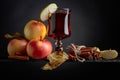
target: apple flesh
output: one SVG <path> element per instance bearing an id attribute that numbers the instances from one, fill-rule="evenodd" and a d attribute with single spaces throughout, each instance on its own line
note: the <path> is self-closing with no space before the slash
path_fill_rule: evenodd
<path id="1" fill-rule="evenodd" d="M 25 26 L 24 29 L 24 34 L 26 38 L 26 39 L 30 40 L 34 39 L 38 39 L 42 40 L 46 37 L 47 29 L 46 31 L 46 26 L 41 22 L 34 20 L 29 21 Z"/>
<path id="2" fill-rule="evenodd" d="M 47 57 L 52 51 L 52 43 L 48 40 L 46 39 L 42 40 L 36 39 L 34 39 L 30 41 L 27 46 L 27 52 L 28 56 L 29 56 L 33 59 L 43 59 Z"/>
<path id="3" fill-rule="evenodd" d="M 40 19 L 43 21 L 45 21 L 49 19 L 52 15 L 51 14 L 55 13 L 55 12 L 58 8 L 57 4 L 53 3 L 52 3 L 48 5 L 41 11 L 40 15 Z"/>
<path id="4" fill-rule="evenodd" d="M 7 49 L 9 56 L 20 55 L 24 55 L 26 52 L 26 48 L 28 41 L 24 39 L 11 39 L 13 40 L 9 41 L 7 48 Z"/>

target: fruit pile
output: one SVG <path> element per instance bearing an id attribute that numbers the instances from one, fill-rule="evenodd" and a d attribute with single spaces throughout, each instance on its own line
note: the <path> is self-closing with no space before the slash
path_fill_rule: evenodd
<path id="1" fill-rule="evenodd" d="M 46 59 L 49 54 L 51 53 L 53 48 L 52 47 L 52 43 L 48 40 L 45 38 L 47 34 L 47 30 L 45 25 L 42 21 L 46 21 L 47 20 L 51 17 L 52 13 L 54 13 L 57 9 L 57 5 L 54 3 L 49 4 L 46 8 L 44 8 L 40 14 L 40 17 L 41 21 L 39 21 L 35 20 L 31 20 L 27 22 L 24 28 L 24 36 L 23 36 L 19 33 L 14 33 L 13 35 L 9 34 L 5 34 L 5 36 L 7 39 L 11 39 L 8 44 L 7 48 L 8 54 L 9 55 L 8 58 L 11 59 L 29 60 L 29 57 L 33 59 Z"/>
<path id="2" fill-rule="evenodd" d="M 42 22 L 34 20 L 31 20 L 25 25 L 24 30 L 24 35 L 23 37 L 20 33 L 16 33 L 12 35 L 8 34 L 5 35 L 6 38 L 10 38 L 11 39 L 8 44 L 7 49 L 9 55 L 8 58 L 19 59 L 25 59 L 29 60 L 28 56 L 29 57 L 33 59 L 43 59 L 47 57 L 52 51 L 52 43 L 48 40 L 45 38 L 47 33 L 46 27 Z"/>

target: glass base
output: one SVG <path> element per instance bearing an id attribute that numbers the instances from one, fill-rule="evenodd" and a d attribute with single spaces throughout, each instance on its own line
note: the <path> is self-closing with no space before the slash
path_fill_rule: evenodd
<path id="1" fill-rule="evenodd" d="M 56 40 L 55 43 L 55 51 L 63 51 L 62 42 L 61 40 Z"/>
<path id="2" fill-rule="evenodd" d="M 67 53 L 63 51 L 56 51 L 52 52 L 49 56 L 49 59 L 54 62 L 54 61 L 58 61 L 59 62 L 60 61 L 61 63 L 61 61 L 69 59 L 69 57 Z"/>

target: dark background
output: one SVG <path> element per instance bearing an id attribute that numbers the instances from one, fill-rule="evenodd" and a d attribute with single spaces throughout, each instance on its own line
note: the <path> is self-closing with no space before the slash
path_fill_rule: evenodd
<path id="1" fill-rule="evenodd" d="M 65 51 L 66 49 L 66 47 L 72 43 L 80 45 L 92 46 L 96 46 L 100 48 L 101 50 L 110 49 L 114 49 L 118 51 L 120 53 L 120 49 L 119 40 L 120 42 L 119 35 L 119 30 L 118 28 L 120 24 L 120 19 L 119 21 L 120 15 L 120 11 L 119 13 L 120 7 L 118 0 L 1 0 L 1 12 L 1 24 L 3 25 L 0 25 L 0 59 L 7 59 L 7 45 L 9 41 L 10 40 L 5 39 L 4 36 L 7 33 L 14 34 L 12 33 L 19 32 L 24 35 L 23 32 L 24 27 L 27 22 L 33 19 L 36 20 L 40 21 L 39 16 L 42 9 L 50 3 L 54 2 L 60 7 L 66 7 L 70 8 L 72 12 L 71 17 L 71 24 L 72 36 L 69 38 L 63 40 L 63 46 Z M 99 63 L 93 63 L 96 65 L 92 65 L 91 63 L 82 64 L 78 63 L 73 64 L 73 63 L 66 63 L 66 64 L 62 66 L 62 69 L 56 71 L 49 74 L 49 70 L 48 73 L 47 73 L 43 71 L 40 71 L 44 73 L 39 73 L 37 69 L 32 69 L 37 67 L 31 62 L 26 63 L 22 63 L 22 67 L 24 69 L 28 68 L 28 69 L 24 71 L 26 72 L 21 72 L 23 71 L 19 66 L 21 65 L 18 61 L 17 63 L 14 63 L 17 65 L 14 71 L 13 72 L 18 74 L 20 73 L 20 74 L 24 73 L 22 76 L 25 74 L 26 74 L 26 76 L 32 75 L 35 77 L 40 75 L 44 76 L 42 78 L 46 76 L 44 75 L 50 75 L 47 77 L 53 79 L 55 80 L 57 77 L 62 76 L 58 80 L 66 78 L 70 78 L 68 77 L 64 77 L 67 75 L 66 74 L 70 73 L 69 75 L 71 79 L 71 75 L 77 72 L 82 74 L 84 72 L 83 74 L 86 74 L 84 70 L 88 71 L 87 75 L 92 72 L 99 73 L 99 71 L 100 71 L 98 67 L 103 67 L 102 63 L 98 64 Z M 3 64 L 4 66 L 8 66 L 12 67 L 13 63 L 7 62 L 9 64 Z M 108 66 L 104 68 L 108 68 L 110 66 L 112 66 L 112 64 L 103 64 Z M 69 68 L 64 71 L 62 71 L 63 67 L 67 68 L 68 66 L 70 67 L 71 68 Z M 47 37 L 53 44 L 54 46 L 54 40 Z M 53 74 L 57 74 L 56 75 L 55 79 L 51 76 L 53 76 Z M 6 68 L 6 71 L 9 70 L 12 72 L 13 71 L 9 69 L 11 68 Z M 39 62 L 33 62 L 37 65 L 38 65 Z M 80 76 L 76 74 L 72 77 Z M 82 66 L 80 69 L 77 67 Z M 89 66 L 89 68 L 88 68 L 84 66 Z M 109 70 L 110 69 L 105 70 L 108 72 Z M 28 70 L 32 70 L 34 72 L 32 72 Z M 16 72 L 17 69 L 19 73 Z M 10 74 L 10 72 L 8 72 L 6 73 Z M 72 64 L 71 65 L 72 67 L 68 65 Z M 114 63 L 114 65 L 116 64 L 118 63 Z M 41 62 L 39 65 L 42 64 Z M 28 67 L 30 65 L 29 69 Z M 95 66 L 94 67 L 94 68 L 91 67 Z M 117 70 L 117 69 L 118 68 L 114 69 Z M 111 69 L 114 71 L 112 68 Z M 38 73 L 40 74 L 36 74 L 37 73 Z"/>
<path id="2" fill-rule="evenodd" d="M 80 45 L 92 46 L 96 46 L 100 48 L 101 50 L 108 49 L 115 49 L 119 52 L 120 52 L 119 45 L 119 40 L 120 42 L 119 35 L 119 31 L 118 26 L 120 25 L 119 20 L 120 17 L 119 12 L 120 7 L 117 1 L 115 0 L 2 0 L 1 7 L 1 20 L 2 22 L 0 28 L 0 58 L 3 57 L 5 58 L 7 54 L 6 48 L 9 41 L 10 40 L 5 39 L 4 36 L 7 33 L 14 34 L 12 33 L 19 32 L 24 35 L 23 32 L 24 27 L 27 22 L 33 19 L 36 20 L 40 21 L 40 20 L 39 16 L 42 9 L 50 3 L 55 2 L 58 6 L 59 7 L 67 7 L 71 9 L 72 10 L 71 19 L 71 24 L 72 36 L 69 38 L 63 40 L 63 45 L 66 51 L 66 47 L 72 43 Z M 54 46 L 54 40 L 49 38 L 53 44 Z"/>

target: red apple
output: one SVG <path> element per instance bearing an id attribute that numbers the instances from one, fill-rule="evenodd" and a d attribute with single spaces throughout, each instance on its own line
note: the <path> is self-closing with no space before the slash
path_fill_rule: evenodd
<path id="1" fill-rule="evenodd" d="M 22 55 L 26 53 L 26 48 L 28 41 L 24 39 L 14 39 L 16 38 L 12 39 L 13 40 L 9 41 L 7 48 L 7 49 L 9 56 L 13 56 L 17 54 L 18 55 Z"/>
<path id="2" fill-rule="evenodd" d="M 25 25 L 24 30 L 24 34 L 25 36 L 28 40 L 37 39 L 43 40 L 46 36 L 47 30 L 46 31 L 46 26 L 41 22 L 35 20 L 31 20 Z"/>
<path id="3" fill-rule="evenodd" d="M 52 51 L 52 43 L 48 40 L 46 39 L 42 40 L 36 39 L 34 39 L 30 41 L 27 46 L 27 52 L 28 56 L 29 56 L 34 59 L 43 59 L 47 57 Z"/>

